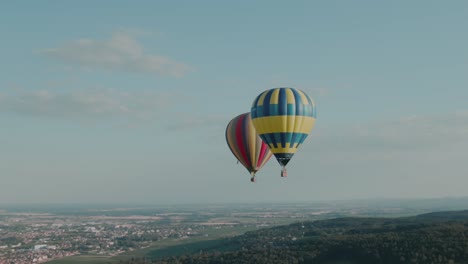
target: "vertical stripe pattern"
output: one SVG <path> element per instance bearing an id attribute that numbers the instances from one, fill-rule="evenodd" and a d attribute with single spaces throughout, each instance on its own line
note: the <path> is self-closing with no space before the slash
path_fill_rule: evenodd
<path id="1" fill-rule="evenodd" d="M 261 138 L 269 147 L 280 164 L 285 166 L 296 152 L 299 147 L 304 141 L 313 128 L 316 120 L 316 109 L 314 101 L 308 95 L 302 91 L 294 88 L 276 88 L 265 91 L 256 97 L 252 105 L 251 112 L 251 116 L 254 127 Z"/>
<path id="2" fill-rule="evenodd" d="M 271 157 L 272 153 L 267 146 L 258 135 L 254 127 L 249 113 L 245 113 L 236 117 L 229 122 L 226 128 L 226 134 L 225 132 L 226 141 L 231 151 L 243 166 L 253 175 L 262 168 Z"/>

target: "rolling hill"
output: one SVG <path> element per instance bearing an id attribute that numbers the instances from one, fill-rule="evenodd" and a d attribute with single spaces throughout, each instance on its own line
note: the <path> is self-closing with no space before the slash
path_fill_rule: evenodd
<path id="1" fill-rule="evenodd" d="M 205 245 L 196 244 L 192 245 L 186 243 L 185 248 L 193 247 L 193 253 L 174 257 L 168 257 L 152 251 L 140 259 L 134 259 L 128 263 L 234 263 L 316 263 L 320 264 L 391 263 L 468 263 L 468 211 L 439 212 L 420 215 L 412 217 L 394 218 L 368 218 L 350 217 L 316 221 L 312 222 L 303 222 L 248 232 L 243 235 L 211 242 Z"/>

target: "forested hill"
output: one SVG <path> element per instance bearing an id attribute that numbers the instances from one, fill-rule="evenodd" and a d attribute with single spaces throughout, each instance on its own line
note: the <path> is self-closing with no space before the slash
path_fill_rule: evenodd
<path id="1" fill-rule="evenodd" d="M 426 264 L 435 263 L 468 263 L 468 211 L 454 211 L 431 213 L 413 217 L 395 218 L 342 218 L 300 223 L 249 232 L 243 235 L 223 240 L 197 254 L 154 260 L 154 263 L 309 263 L 325 264 L 378 263 L 422 263 Z"/>

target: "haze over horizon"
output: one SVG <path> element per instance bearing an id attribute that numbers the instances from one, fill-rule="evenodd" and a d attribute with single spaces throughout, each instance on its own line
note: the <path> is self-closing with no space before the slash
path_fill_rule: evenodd
<path id="1" fill-rule="evenodd" d="M 468 1 L 410 1 L 375 2 L 371 1 L 246 1 L 226 2 L 201 0 L 196 2 L 126 1 L 101 2 L 81 1 L 5 2 L 0 10 L 1 49 L 0 80 L 0 203 L 171 203 L 312 201 L 372 198 L 467 197 L 468 99 Z M 257 184 L 249 183 L 250 175 L 236 160 L 226 145 L 224 135 L 226 126 L 233 117 L 249 111 L 253 100 L 260 92 L 275 87 L 293 87 L 305 91 L 317 104 L 317 122 L 312 132 L 288 165 L 289 178 L 280 178 L 280 167 L 273 157 L 257 175 Z"/>

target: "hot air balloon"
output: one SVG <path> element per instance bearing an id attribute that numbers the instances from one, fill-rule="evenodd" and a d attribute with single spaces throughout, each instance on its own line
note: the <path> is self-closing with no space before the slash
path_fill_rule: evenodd
<path id="1" fill-rule="evenodd" d="M 241 164 L 248 170 L 251 175 L 251 181 L 255 183 L 255 175 L 265 164 L 271 158 L 272 154 L 268 147 L 261 139 L 256 132 L 250 117 L 250 113 L 244 113 L 232 119 L 226 127 L 226 134 L 225 134 L 227 143 L 231 151 Z"/>
<path id="2" fill-rule="evenodd" d="M 251 115 L 254 127 L 261 138 L 269 147 L 282 167 L 281 176 L 286 177 L 287 175 L 286 166 L 296 152 L 299 147 L 307 137 L 314 126 L 316 118 L 316 112 L 315 103 L 307 94 L 300 90 L 293 88 L 273 88 L 265 91 L 258 95 L 252 104 Z"/>

